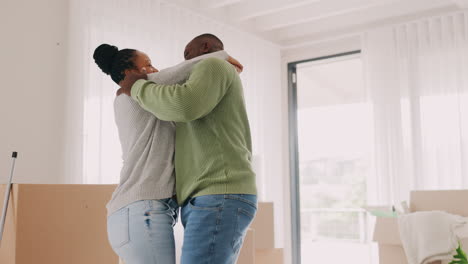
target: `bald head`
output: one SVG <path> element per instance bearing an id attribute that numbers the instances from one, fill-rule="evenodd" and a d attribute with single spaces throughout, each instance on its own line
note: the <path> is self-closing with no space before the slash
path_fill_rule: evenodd
<path id="1" fill-rule="evenodd" d="M 222 42 L 219 38 L 212 34 L 206 33 L 208 34 L 203 34 L 196 37 L 191 41 L 187 44 L 184 53 L 184 58 L 187 60 L 200 56 L 204 54 L 210 53 L 222 50 L 224 50 L 224 46 Z"/>

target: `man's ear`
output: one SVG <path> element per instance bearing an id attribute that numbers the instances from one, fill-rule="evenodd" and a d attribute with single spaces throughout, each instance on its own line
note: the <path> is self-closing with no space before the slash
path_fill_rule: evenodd
<path id="1" fill-rule="evenodd" d="M 211 44 L 208 42 L 203 42 L 202 46 L 202 50 L 203 54 L 209 53 L 211 49 Z"/>

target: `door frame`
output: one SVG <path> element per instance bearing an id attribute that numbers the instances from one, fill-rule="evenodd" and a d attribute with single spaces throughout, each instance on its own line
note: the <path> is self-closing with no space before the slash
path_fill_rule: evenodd
<path id="1" fill-rule="evenodd" d="M 300 191 L 299 168 L 298 138 L 297 109 L 297 65 L 304 63 L 329 59 L 358 54 L 361 54 L 361 49 L 348 52 L 340 53 L 332 55 L 319 57 L 311 59 L 303 60 L 292 62 L 287 64 L 288 72 L 287 70 L 288 78 L 288 105 L 289 135 L 290 171 L 291 215 L 292 233 L 291 231 L 292 251 L 292 264 L 301 264 L 301 237 L 300 204 Z"/>

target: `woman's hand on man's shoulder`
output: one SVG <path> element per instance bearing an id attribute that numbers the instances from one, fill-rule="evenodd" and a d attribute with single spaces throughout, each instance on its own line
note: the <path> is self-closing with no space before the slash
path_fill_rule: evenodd
<path id="1" fill-rule="evenodd" d="M 129 96 L 131 96 L 131 89 L 134 83 L 137 81 L 142 79 L 147 80 L 148 78 L 147 74 L 143 73 L 138 73 L 130 72 L 132 73 L 128 73 L 125 77 L 119 84 L 121 88 L 120 90 L 119 88 L 118 94 L 125 94 Z"/>

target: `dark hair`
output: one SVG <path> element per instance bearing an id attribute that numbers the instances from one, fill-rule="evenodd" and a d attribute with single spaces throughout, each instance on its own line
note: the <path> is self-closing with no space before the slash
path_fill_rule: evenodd
<path id="1" fill-rule="evenodd" d="M 204 39 L 208 39 L 211 40 L 213 45 L 215 49 L 223 50 L 224 49 L 224 45 L 222 41 L 216 36 L 210 33 L 206 33 L 201 35 L 200 35 L 194 38 L 194 40 Z"/>
<path id="2" fill-rule="evenodd" d="M 96 48 L 93 55 L 95 62 L 104 73 L 111 76 L 112 80 L 117 84 L 124 79 L 125 75 L 124 70 L 135 68 L 134 59 L 136 54 L 136 50 L 132 49 L 124 49 L 120 50 L 115 46 L 107 44 L 102 44 Z"/>

